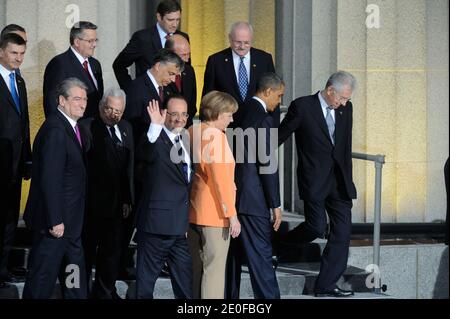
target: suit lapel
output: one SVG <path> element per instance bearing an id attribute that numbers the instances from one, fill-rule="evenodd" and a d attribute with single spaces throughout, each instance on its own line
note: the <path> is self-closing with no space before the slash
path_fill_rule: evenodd
<path id="1" fill-rule="evenodd" d="M 19 93 L 20 104 L 21 114 L 26 114 L 24 113 L 28 112 L 26 102 L 26 94 L 25 83 L 23 79 L 21 76 L 17 76 L 16 78 L 17 86 Z"/>
<path id="2" fill-rule="evenodd" d="M 183 170 L 183 168 L 182 163 L 173 163 L 171 159 L 170 158 L 170 153 L 174 145 L 164 130 L 164 128 L 161 133 L 162 141 L 166 148 L 169 155 L 169 161 L 171 161 L 176 167 L 179 174 L 180 178 L 187 183 Z"/>
<path id="3" fill-rule="evenodd" d="M 345 111 L 341 109 L 343 107 L 341 106 L 340 108 L 335 110 L 335 145 L 338 145 L 338 141 L 340 144 L 340 142 L 343 132 L 345 117 L 344 119 L 345 114 L 344 113 Z"/>
<path id="4" fill-rule="evenodd" d="M 230 47 L 226 52 L 226 56 L 224 60 L 225 66 L 224 70 L 228 73 L 228 74 L 227 78 L 230 79 L 231 83 L 232 83 L 232 87 L 239 98 L 241 102 L 243 102 L 240 93 L 238 84 L 238 80 L 236 76 L 233 58 L 232 51 Z"/>
<path id="5" fill-rule="evenodd" d="M 332 143 L 329 133 L 325 118 L 323 113 L 318 94 L 320 94 L 320 90 L 315 96 L 314 94 L 314 103 L 312 106 L 312 113 L 320 128 L 326 136 L 330 143 Z"/>
<path id="6" fill-rule="evenodd" d="M 162 49 L 161 39 L 160 38 L 158 30 L 155 23 L 155 25 L 153 27 L 153 31 L 152 33 L 151 40 L 155 49 L 156 47 L 158 50 Z"/>
<path id="7" fill-rule="evenodd" d="M 57 115 L 61 120 L 64 124 L 66 132 L 69 136 L 72 141 L 76 144 L 76 146 L 80 152 L 84 159 L 83 151 L 82 147 L 81 147 L 76 135 L 76 134 L 73 128 L 69 122 L 65 117 L 60 111 L 57 111 L 56 113 Z M 79 125 L 80 130 L 82 129 L 81 125 Z M 85 137 L 85 134 L 82 134 L 82 136 L 84 135 Z M 83 144 L 83 140 L 82 138 L 82 142 Z"/>
<path id="8" fill-rule="evenodd" d="M 96 91 L 97 91 L 97 88 L 96 88 L 94 83 L 93 82 L 89 77 L 83 67 L 83 66 L 73 52 L 71 48 L 68 49 L 68 54 L 70 58 L 70 60 L 73 66 L 77 71 L 79 75 L 80 79 L 82 79 L 85 84 L 88 84 L 89 90 L 89 92 Z M 91 68 L 92 70 L 92 65 L 91 64 Z M 94 69 L 93 71 L 94 74 Z"/>
<path id="9" fill-rule="evenodd" d="M 250 49 L 250 66 L 249 83 L 249 87 L 256 87 L 256 83 L 254 83 L 256 79 L 255 77 L 255 73 L 258 66 L 257 55 L 253 49 Z"/>
<path id="10" fill-rule="evenodd" d="M 21 116 L 20 115 L 17 110 L 13 99 L 10 91 L 8 88 L 8 87 L 4 81 L 3 77 L 1 75 L 0 78 L 0 92 L 5 92 L 7 97 L 8 103 L 14 110 L 19 116 Z M 22 92 L 20 92 L 19 94 L 21 97 Z M 22 99 L 20 99 L 20 100 L 22 104 Z M 17 79 L 16 81 L 18 82 Z"/>
<path id="11" fill-rule="evenodd" d="M 156 99 L 153 97 L 158 97 L 157 99 L 159 104 L 161 105 L 161 101 L 159 96 L 159 92 L 157 92 L 157 91 L 149 77 L 148 74 L 145 74 L 144 77 L 144 83 L 147 88 L 147 93 L 149 97 L 149 100 Z M 164 89 L 163 90 L 164 92 Z"/>

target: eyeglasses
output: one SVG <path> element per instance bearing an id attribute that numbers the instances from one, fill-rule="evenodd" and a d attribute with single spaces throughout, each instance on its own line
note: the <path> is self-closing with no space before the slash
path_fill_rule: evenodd
<path id="1" fill-rule="evenodd" d="M 92 44 L 100 42 L 99 41 L 99 39 L 93 39 L 87 40 L 89 39 L 77 38 L 80 40 L 85 41 L 92 45 Z"/>
<path id="2" fill-rule="evenodd" d="M 351 97 L 347 98 L 343 97 L 338 94 L 336 90 L 333 90 L 336 96 L 338 101 L 340 102 L 338 103 L 346 103 L 351 101 Z"/>
<path id="3" fill-rule="evenodd" d="M 187 119 L 189 116 L 189 114 L 185 112 L 181 113 L 169 112 L 167 111 L 166 113 L 171 116 L 174 117 L 176 117 L 178 119 L 183 119 L 181 118 Z"/>
<path id="4" fill-rule="evenodd" d="M 122 113 L 124 112 L 116 109 L 114 109 L 108 106 L 105 106 L 104 111 L 109 114 L 113 114 L 118 115 L 124 114 Z"/>

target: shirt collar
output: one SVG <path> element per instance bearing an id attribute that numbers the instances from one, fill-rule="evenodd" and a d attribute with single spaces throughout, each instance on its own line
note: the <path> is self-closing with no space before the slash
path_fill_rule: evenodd
<path id="1" fill-rule="evenodd" d="M 151 70 L 147 70 L 147 74 L 150 80 L 154 86 L 157 92 L 159 92 L 158 89 L 160 85 L 157 82 L 153 75 L 150 71 Z"/>
<path id="2" fill-rule="evenodd" d="M 176 140 L 177 136 L 181 136 L 181 134 L 176 134 L 171 131 L 164 125 L 163 124 L 163 128 L 166 133 L 171 141 L 173 142 L 171 143 L 175 143 L 175 138 Z"/>
<path id="3" fill-rule="evenodd" d="M 156 23 L 156 25 L 159 35 L 160 39 L 164 39 L 163 38 L 165 39 L 166 35 L 170 33 L 165 32 L 159 24 L 160 23 Z"/>
<path id="4" fill-rule="evenodd" d="M 233 61 L 234 60 L 240 61 L 240 59 L 241 57 L 232 50 Z M 243 57 L 245 58 L 244 61 L 249 61 L 250 59 L 250 49 L 249 52 Z"/>
<path id="5" fill-rule="evenodd" d="M 319 91 L 318 95 L 321 106 L 324 111 L 326 111 L 326 108 L 330 107 L 329 106 L 326 101 L 322 95 L 322 91 Z M 334 109 L 330 110 L 333 111 L 333 110 Z"/>
<path id="6" fill-rule="evenodd" d="M 70 47 L 70 48 L 77 58 L 79 61 L 81 65 L 82 63 L 83 65 L 84 61 L 88 61 L 88 58 L 86 58 L 86 59 L 81 56 L 81 54 L 72 47 Z"/>
<path id="7" fill-rule="evenodd" d="M 1 74 L 3 78 L 9 78 L 9 75 L 15 71 L 11 71 L 7 69 L 2 65 L 0 63 L 0 74 Z"/>
<path id="8" fill-rule="evenodd" d="M 69 122 L 71 125 L 74 130 L 75 128 L 76 123 L 77 125 L 77 121 L 76 121 L 71 118 L 60 109 L 60 107 L 58 107 L 58 111 L 60 111 L 63 115 Z"/>
<path id="9" fill-rule="evenodd" d="M 268 112 L 267 109 L 266 103 L 261 99 L 259 97 L 255 96 L 253 96 L 253 99 L 257 100 L 262 106 L 263 107 L 265 112 L 267 113 Z"/>

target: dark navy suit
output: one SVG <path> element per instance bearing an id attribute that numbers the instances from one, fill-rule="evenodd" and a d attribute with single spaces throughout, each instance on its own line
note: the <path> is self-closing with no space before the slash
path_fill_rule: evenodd
<path id="1" fill-rule="evenodd" d="M 17 89 L 20 100 L 20 113 L 16 108 L 11 94 L 2 76 L 0 76 L 0 208 L 0 284 L 8 274 L 7 267 L 9 253 L 14 241 L 14 236 L 19 216 L 22 182 L 22 178 L 29 178 L 31 173 L 30 169 L 31 157 L 31 153 L 27 96 L 27 92 L 24 80 L 16 73 L 16 77 Z"/>
<path id="2" fill-rule="evenodd" d="M 236 158 L 235 181 L 237 188 L 236 208 L 242 227 L 240 237 L 232 239 L 227 268 L 227 298 L 239 298 L 240 277 L 242 264 L 246 259 L 249 270 L 252 286 L 255 298 L 275 299 L 281 296 L 273 267 L 271 238 L 272 230 L 270 209 L 279 207 L 280 203 L 278 170 L 275 154 L 277 147 L 277 141 L 272 139 L 272 152 L 270 152 L 271 129 L 276 127 L 272 116 L 264 110 L 263 104 L 254 99 L 250 99 L 243 107 L 242 121 L 240 125 L 243 130 L 254 130 L 256 139 L 245 139 L 243 147 L 238 144 L 236 150 Z M 272 162 L 263 161 L 265 160 L 257 154 L 262 151 Z M 244 163 L 239 163 L 239 152 L 244 155 Z M 258 143 L 260 138 L 265 143 Z M 262 146 L 266 150 L 261 150 Z"/>
<path id="3" fill-rule="evenodd" d="M 99 61 L 92 57 L 88 58 L 89 64 L 91 68 L 98 85 L 96 88 L 95 85 L 84 70 L 82 65 L 70 48 L 67 51 L 54 57 L 48 64 L 45 69 L 43 86 L 44 108 L 45 116 L 48 117 L 51 113 L 56 111 L 58 103 L 57 101 L 56 90 L 57 85 L 67 78 L 74 77 L 85 83 L 88 88 L 87 92 L 88 98 L 87 106 L 83 117 L 86 118 L 98 115 L 98 106 L 104 91 L 101 65 Z"/>
<path id="4" fill-rule="evenodd" d="M 327 227 L 326 211 L 330 219 L 330 233 L 328 237 L 328 241 L 322 256 L 320 272 L 316 282 L 316 291 L 334 289 L 337 281 L 346 269 L 351 231 L 351 215 L 352 199 L 356 198 L 356 191 L 352 178 L 352 105 L 351 101 L 335 110 L 335 145 L 332 143 L 318 96 L 319 92 L 314 95 L 297 98 L 290 105 L 286 116 L 279 127 L 279 144 L 283 143 L 291 134 L 295 132 L 298 161 L 297 178 L 300 198 L 304 200 L 305 208 L 305 221 L 289 233 L 286 238 L 288 241 L 309 242 L 317 238 L 324 238 Z"/>
<path id="5" fill-rule="evenodd" d="M 144 162 L 144 184 L 142 198 L 138 205 L 136 225 L 138 246 L 136 278 L 137 298 L 153 298 L 154 285 L 162 269 L 166 261 L 170 269 L 172 287 L 176 298 L 188 299 L 192 297 L 192 261 L 188 249 L 186 237 L 188 226 L 189 202 L 190 183 L 184 173 L 182 163 L 175 163 L 171 161 L 170 153 L 173 146 L 172 142 L 163 129 L 154 143 L 150 143 L 145 135 L 136 153 L 140 160 Z"/>
<path id="6" fill-rule="evenodd" d="M 207 61 L 204 77 L 204 83 L 202 96 L 213 90 L 225 92 L 233 96 L 238 103 L 239 107 L 238 111 L 233 116 L 234 120 L 229 127 L 240 127 L 241 119 L 244 113 L 242 108 L 244 104 L 252 98 L 256 91 L 256 85 L 262 74 L 269 72 L 275 72 L 272 56 L 267 52 L 254 48 L 250 48 L 250 71 L 247 95 L 245 100 L 242 100 L 239 90 L 238 80 L 237 80 L 233 61 L 232 48 L 227 48 L 210 56 Z M 278 107 L 271 115 L 274 117 L 275 122 L 278 126 L 280 119 L 280 111 Z"/>
<path id="7" fill-rule="evenodd" d="M 33 147 L 33 161 L 32 180 L 24 217 L 25 223 L 33 232 L 33 243 L 29 263 L 29 271 L 27 275 L 23 296 L 24 298 L 45 299 L 50 298 L 61 266 L 72 264 L 78 266 L 79 276 L 79 288 L 67 289 L 66 285 L 62 284 L 65 298 L 86 298 L 86 286 L 84 257 L 81 242 L 81 236 L 85 207 L 86 185 L 86 169 L 84 152 L 77 139 L 73 127 L 60 111 L 55 111 L 44 123 L 38 132 Z M 60 238 L 55 238 L 48 232 L 52 227 L 64 223 L 64 235 Z M 65 283 L 64 277 L 60 276 L 60 282 Z"/>
<path id="8" fill-rule="evenodd" d="M 113 64 L 114 73 L 121 88 L 126 89 L 130 84 L 132 80 L 127 68 L 134 63 L 136 70 L 136 78 L 144 74 L 152 66 L 154 57 L 162 48 L 161 40 L 156 25 L 155 25 L 150 28 L 137 31 L 132 36 L 129 42 L 116 58 Z M 189 38 L 187 34 L 177 30 L 174 34 L 180 34 L 189 40 Z"/>

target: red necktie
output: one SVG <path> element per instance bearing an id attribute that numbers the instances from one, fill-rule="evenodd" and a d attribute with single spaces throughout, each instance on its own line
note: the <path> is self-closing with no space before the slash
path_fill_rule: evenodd
<path id="1" fill-rule="evenodd" d="M 175 83 L 177 88 L 180 94 L 182 91 L 182 84 L 181 75 L 177 74 L 175 79 Z"/>
<path id="2" fill-rule="evenodd" d="M 87 74 L 89 78 L 94 85 L 95 88 L 95 82 L 93 80 L 91 75 L 89 71 L 88 65 L 88 61 L 86 59 L 83 63 L 83 66 L 84 70 Z"/>
<path id="3" fill-rule="evenodd" d="M 163 88 L 164 87 L 160 86 L 158 88 L 159 97 L 162 104 L 164 101 L 164 95 Z"/>

